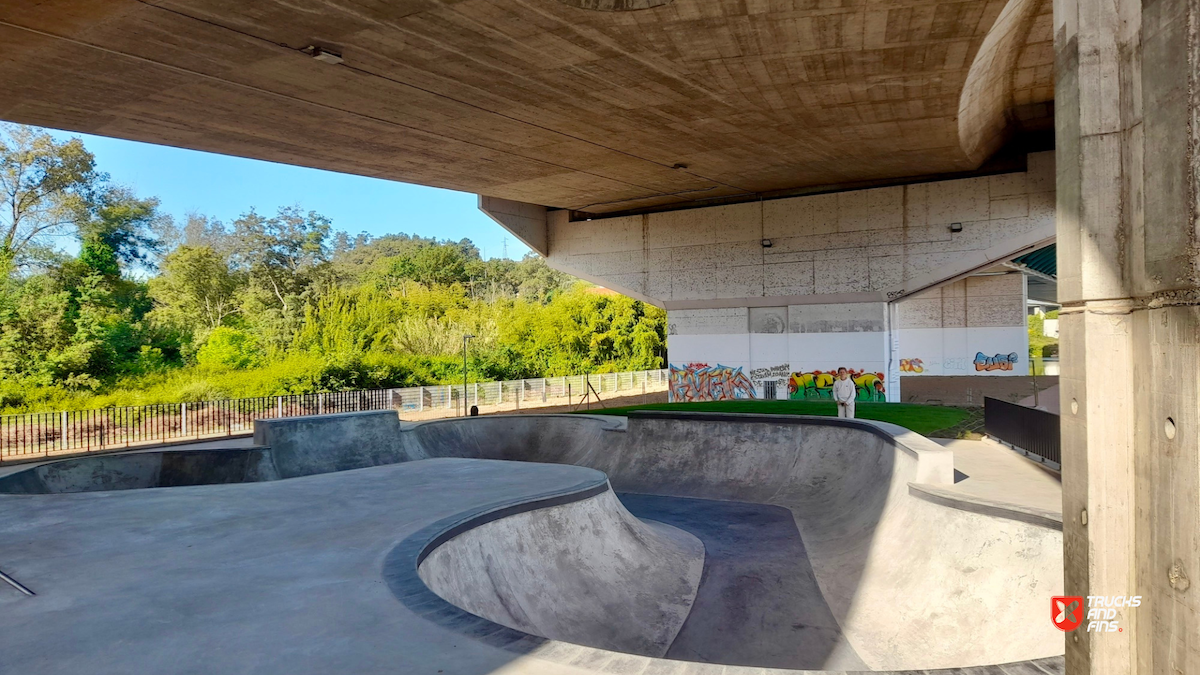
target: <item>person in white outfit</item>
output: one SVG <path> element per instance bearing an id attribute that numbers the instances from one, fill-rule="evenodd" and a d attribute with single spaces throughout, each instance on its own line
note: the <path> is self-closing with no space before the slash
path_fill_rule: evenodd
<path id="1" fill-rule="evenodd" d="M 838 369 L 837 376 L 833 386 L 833 398 L 837 405 L 838 417 L 845 418 L 855 418 L 855 399 L 858 392 L 854 383 L 850 378 L 848 370 L 844 367 Z"/>

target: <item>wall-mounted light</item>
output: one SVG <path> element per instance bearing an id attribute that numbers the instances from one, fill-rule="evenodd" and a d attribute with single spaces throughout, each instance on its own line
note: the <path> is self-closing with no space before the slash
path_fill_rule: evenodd
<path id="1" fill-rule="evenodd" d="M 314 45 L 311 45 L 301 50 L 305 53 L 317 60 L 332 65 L 337 65 L 344 62 L 343 57 L 339 54 Z"/>
<path id="2" fill-rule="evenodd" d="M 763 248 L 768 248 L 772 247 L 772 241 L 773 240 L 765 238 L 761 240 L 761 244 Z"/>
<path id="3" fill-rule="evenodd" d="M 950 231 L 953 233 L 961 232 L 963 229 L 963 225 L 960 221 L 955 223 L 951 223 L 949 227 Z"/>

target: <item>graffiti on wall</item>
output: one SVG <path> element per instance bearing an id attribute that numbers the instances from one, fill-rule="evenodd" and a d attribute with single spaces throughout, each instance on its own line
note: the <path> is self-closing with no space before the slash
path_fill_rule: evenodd
<path id="1" fill-rule="evenodd" d="M 759 368 L 755 368 L 750 371 L 749 376 L 752 381 L 757 382 L 770 379 L 777 380 L 786 379 L 790 374 L 790 364 L 783 364 L 774 366 Z"/>
<path id="2" fill-rule="evenodd" d="M 832 399 L 832 391 L 838 368 L 827 371 L 796 372 L 791 374 L 788 383 L 788 398 L 793 400 L 816 399 Z M 885 377 L 883 373 L 860 370 L 848 369 L 857 390 L 856 401 L 874 401 L 881 402 L 886 400 L 884 383 Z"/>
<path id="3" fill-rule="evenodd" d="M 989 357 L 982 352 L 978 352 L 974 360 L 975 371 L 1012 371 L 1014 366 L 1018 360 L 1018 354 L 1014 352 L 1006 355 L 999 354 Z"/>
<path id="4" fill-rule="evenodd" d="M 756 398 L 755 387 L 740 367 L 735 368 L 722 365 L 710 366 L 703 363 L 689 363 L 682 367 L 669 365 L 669 388 L 671 401 L 679 402 L 713 401 Z"/>
<path id="5" fill-rule="evenodd" d="M 924 372 L 923 361 L 918 358 L 914 359 L 900 359 L 900 371 L 902 372 L 918 374 Z"/>

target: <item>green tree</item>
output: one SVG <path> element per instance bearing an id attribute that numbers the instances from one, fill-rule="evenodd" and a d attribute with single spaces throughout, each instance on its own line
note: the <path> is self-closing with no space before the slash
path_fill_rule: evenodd
<path id="1" fill-rule="evenodd" d="M 235 270 L 245 275 L 247 280 L 240 297 L 241 314 L 269 350 L 283 350 L 303 323 L 304 306 L 317 292 L 316 285 L 325 278 L 330 257 L 329 238 L 331 227 L 329 219 L 310 211 L 306 213 L 295 207 L 281 208 L 275 217 L 267 218 L 251 210 L 233 223 L 231 259 Z"/>
<path id="2" fill-rule="evenodd" d="M 244 276 L 232 270 L 227 260 L 209 245 L 192 246 L 182 245 L 166 256 L 160 266 L 159 275 L 149 281 L 150 292 L 155 304 L 153 314 L 156 321 L 191 333 L 214 329 L 225 324 L 226 320 L 238 312 L 237 296 L 244 283 Z"/>
<path id="3" fill-rule="evenodd" d="M 158 212 L 159 200 L 155 198 L 140 199 L 128 188 L 110 185 L 98 193 L 86 204 L 86 214 L 77 224 L 79 237 L 84 246 L 100 247 L 108 250 L 117 263 L 126 266 L 146 266 L 162 249 L 162 234 L 170 219 Z"/>
<path id="4" fill-rule="evenodd" d="M 58 143 L 48 134 L 36 128 L 0 123 L 0 250 L 0 264 L 6 272 L 12 264 L 23 265 L 32 259 L 44 257 L 51 249 L 48 238 L 70 232 L 78 222 L 104 176 L 96 171 L 94 157 L 78 138 Z"/>

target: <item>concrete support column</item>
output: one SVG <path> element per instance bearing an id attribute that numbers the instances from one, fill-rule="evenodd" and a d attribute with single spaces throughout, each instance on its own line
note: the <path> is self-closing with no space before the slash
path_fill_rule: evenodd
<path id="1" fill-rule="evenodd" d="M 1121 632 L 1087 632 L 1085 626 L 1066 634 L 1067 671 L 1073 675 L 1127 673 L 1177 675 L 1200 672 L 1200 621 L 1195 588 L 1200 538 L 1197 389 L 1200 333 L 1197 214 L 1200 133 L 1198 96 L 1200 3 L 1196 0 L 1055 0 L 1058 255 L 1062 373 L 1060 383 L 1062 413 L 1065 584 L 1067 595 L 1142 595 L 1139 609 L 1117 609 Z"/>

